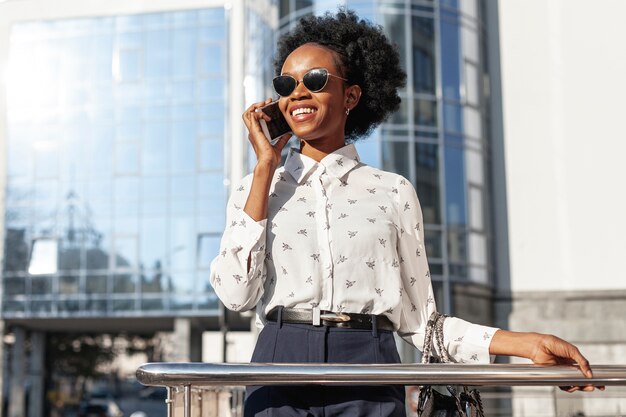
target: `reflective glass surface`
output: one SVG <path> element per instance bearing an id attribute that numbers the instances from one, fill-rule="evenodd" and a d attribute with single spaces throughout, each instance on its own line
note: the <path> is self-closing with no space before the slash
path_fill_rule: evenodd
<path id="1" fill-rule="evenodd" d="M 195 279 L 197 270 L 206 270 L 210 259 L 217 254 L 216 237 L 199 238 L 223 230 L 226 193 L 224 186 L 224 134 L 227 76 L 226 17 L 223 7 L 205 9 L 119 16 L 20 23 L 13 25 L 9 54 L 7 104 L 8 110 L 7 171 L 2 314 L 82 316 L 105 315 L 142 310 L 154 312 L 173 310 L 187 314 L 211 314 L 217 306 L 211 287 Z M 34 240 L 58 239 L 57 267 L 50 275 L 28 275 Z"/>

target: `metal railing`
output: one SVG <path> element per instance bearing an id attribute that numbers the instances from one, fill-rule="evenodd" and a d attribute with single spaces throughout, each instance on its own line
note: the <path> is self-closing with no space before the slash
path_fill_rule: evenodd
<path id="1" fill-rule="evenodd" d="M 362 364 L 268 364 L 150 363 L 141 366 L 137 371 L 137 380 L 147 386 L 164 386 L 168 388 L 167 411 L 169 416 L 174 416 L 175 400 L 183 400 L 181 409 L 183 417 L 192 417 L 192 403 L 202 404 L 212 400 L 204 396 L 212 392 L 215 409 L 211 412 L 194 412 L 193 415 L 224 415 L 219 412 L 231 400 L 230 395 L 242 395 L 241 391 L 224 390 L 225 387 L 255 385 L 300 385 L 304 384 L 327 385 L 383 385 L 388 384 L 411 385 L 460 385 L 483 386 L 564 386 L 592 384 L 598 386 L 626 386 L 626 365 L 593 365 L 594 378 L 585 378 L 576 366 L 551 366 L 508 364 L 474 365 L 460 364 L 390 364 L 384 365 Z M 192 402 L 192 392 L 196 395 Z"/>

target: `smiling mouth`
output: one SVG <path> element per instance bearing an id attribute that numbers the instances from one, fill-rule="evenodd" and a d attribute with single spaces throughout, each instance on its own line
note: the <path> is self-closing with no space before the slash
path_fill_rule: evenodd
<path id="1" fill-rule="evenodd" d="M 291 112 L 292 117 L 298 116 L 304 114 L 308 114 L 315 113 L 317 110 L 313 108 L 298 108 L 294 110 Z"/>

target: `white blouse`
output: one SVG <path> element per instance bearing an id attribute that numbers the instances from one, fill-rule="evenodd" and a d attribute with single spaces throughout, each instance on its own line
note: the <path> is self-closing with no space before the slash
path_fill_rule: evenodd
<path id="1" fill-rule="evenodd" d="M 350 313 L 383 314 L 389 318 L 401 337 L 418 348 L 422 349 L 425 326 L 430 315 L 436 308 L 425 250 L 421 208 L 413 186 L 408 180 L 398 174 L 382 171 L 360 162 L 356 148 L 350 144 L 328 155 L 318 162 L 291 148 L 283 167 L 277 169 L 269 193 L 268 218 L 257 222 L 243 211 L 252 181 L 252 174 L 245 177 L 230 197 L 227 209 L 227 225 L 221 243 L 220 252 L 211 265 L 210 280 L 217 295 L 229 309 L 243 311 L 257 307 L 257 323 L 261 326 L 265 320 L 265 314 L 280 304 L 288 308 L 310 308 Z M 444 325 L 444 343 L 451 357 L 457 362 L 490 363 L 489 344 L 496 328 L 472 324 L 457 318 L 448 318 Z M 247 273 L 248 257 L 251 262 Z"/>

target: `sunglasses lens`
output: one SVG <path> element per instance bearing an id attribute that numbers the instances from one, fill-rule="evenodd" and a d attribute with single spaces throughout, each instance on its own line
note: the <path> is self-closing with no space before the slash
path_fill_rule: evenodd
<path id="1" fill-rule="evenodd" d="M 293 77 L 285 75 L 274 77 L 273 82 L 273 87 L 277 94 L 284 97 L 289 96 L 296 86 L 296 81 Z"/>
<path id="2" fill-rule="evenodd" d="M 323 89 L 327 83 L 328 77 L 327 69 L 320 68 L 311 70 L 305 74 L 303 78 L 303 82 L 306 88 L 313 92 L 317 92 Z"/>

